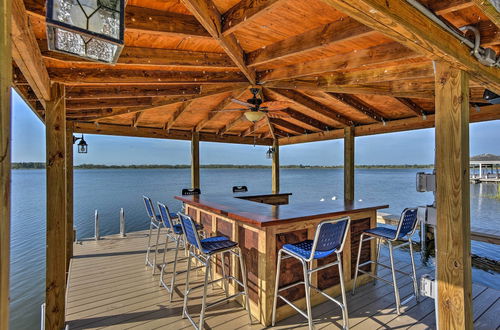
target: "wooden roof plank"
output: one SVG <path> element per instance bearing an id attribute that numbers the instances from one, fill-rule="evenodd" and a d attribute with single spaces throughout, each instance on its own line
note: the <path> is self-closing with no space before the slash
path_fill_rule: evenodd
<path id="1" fill-rule="evenodd" d="M 421 116 L 425 119 L 427 115 L 427 111 L 424 110 L 424 109 L 414 102 L 409 98 L 400 97 L 396 97 L 397 100 L 403 104 L 409 109 L 413 111 L 416 115 Z"/>
<path id="2" fill-rule="evenodd" d="M 232 33 L 238 29 L 244 28 L 247 24 L 264 15 L 280 4 L 284 0 L 242 0 L 237 3 L 225 13 L 222 16 L 222 34 L 226 36 Z"/>
<path id="3" fill-rule="evenodd" d="M 269 118 L 270 122 L 275 126 L 277 126 L 293 132 L 293 134 L 304 134 L 309 132 L 309 131 L 299 126 L 289 122 L 284 119 L 278 118 Z"/>
<path id="4" fill-rule="evenodd" d="M 242 95 L 247 91 L 247 88 L 244 88 L 244 89 L 237 91 L 234 92 L 228 97 L 223 100 L 216 106 L 196 125 L 195 130 L 197 132 L 201 131 L 209 122 L 212 118 L 216 116 L 219 112 L 226 108 L 226 107 L 232 103 L 231 99 L 234 98 L 238 98 Z"/>
<path id="5" fill-rule="evenodd" d="M 222 18 L 220 13 L 212 0 L 181 0 L 184 5 L 188 8 L 213 38 L 217 40 L 220 45 L 243 73 L 251 84 L 255 84 L 256 82 L 255 73 L 253 69 L 246 66 L 245 57 L 243 50 L 233 35 L 226 36 L 222 35 Z"/>
<path id="6" fill-rule="evenodd" d="M 500 13 L 491 1 L 485 0 L 472 0 L 472 1 L 481 11 L 483 13 L 499 28 L 500 28 Z"/>
<path id="7" fill-rule="evenodd" d="M 327 93 L 343 103 L 373 119 L 380 122 L 385 123 L 387 120 L 380 111 L 367 104 L 363 101 L 356 97 L 352 95 L 345 94 L 339 93 Z"/>
<path id="8" fill-rule="evenodd" d="M 500 68 L 488 67 L 481 64 L 470 54 L 470 49 L 454 36 L 437 25 L 405 1 L 395 0 L 354 0 L 350 1 L 340 0 L 321 0 L 325 3 L 389 37 L 415 51 L 436 60 L 444 60 L 469 73 L 474 78 L 488 88 L 500 94 Z"/>
<path id="9" fill-rule="evenodd" d="M 428 6 L 429 8 L 439 15 L 443 15 L 451 13 L 460 10 L 468 8 L 475 4 L 470 0 L 455 0 L 441 1 L 437 1 L 431 0 L 433 1 L 429 1 Z"/>
<path id="10" fill-rule="evenodd" d="M 68 100 L 77 99 L 94 99 L 111 98 L 120 99 L 134 97 L 155 97 L 174 96 L 193 95 L 200 94 L 201 90 L 201 85 L 164 85 L 130 86 L 126 85 L 96 86 L 76 86 L 68 86 L 66 90 L 66 96 Z"/>
<path id="11" fill-rule="evenodd" d="M 263 118 L 254 123 L 248 128 L 239 135 L 245 137 L 254 133 L 259 129 L 267 125 L 268 124 L 267 120 L 268 120 L 267 116 Z"/>
<path id="12" fill-rule="evenodd" d="M 166 129 L 169 130 L 174 126 L 182 114 L 188 109 L 191 104 L 192 101 L 191 100 L 189 101 L 183 102 L 179 107 L 173 114 L 169 120 L 166 124 Z"/>

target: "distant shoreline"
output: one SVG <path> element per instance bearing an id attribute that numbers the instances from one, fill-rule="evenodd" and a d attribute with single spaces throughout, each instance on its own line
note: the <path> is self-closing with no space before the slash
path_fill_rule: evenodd
<path id="1" fill-rule="evenodd" d="M 75 169 L 189 169 L 191 165 L 111 165 L 89 164 L 83 164 L 81 165 L 74 166 Z M 416 164 L 394 165 L 356 165 L 356 168 L 361 169 L 397 169 L 420 168 L 432 168 L 435 166 L 431 164 Z M 272 167 L 265 165 L 242 165 L 220 164 L 209 164 L 207 165 L 201 165 L 200 168 L 207 169 L 269 169 Z M 344 167 L 341 165 L 324 166 L 316 165 L 304 165 L 301 164 L 297 165 L 283 165 L 279 168 L 286 169 L 340 169 Z M 45 169 L 45 163 L 35 162 L 28 162 L 24 163 L 12 163 L 12 169 Z"/>

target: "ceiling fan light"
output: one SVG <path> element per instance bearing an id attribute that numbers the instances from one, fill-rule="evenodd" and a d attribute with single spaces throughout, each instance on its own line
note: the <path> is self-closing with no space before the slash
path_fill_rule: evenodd
<path id="1" fill-rule="evenodd" d="M 244 114 L 247 119 L 252 122 L 256 122 L 263 118 L 265 115 L 265 113 L 258 111 L 248 111 L 244 113 Z"/>

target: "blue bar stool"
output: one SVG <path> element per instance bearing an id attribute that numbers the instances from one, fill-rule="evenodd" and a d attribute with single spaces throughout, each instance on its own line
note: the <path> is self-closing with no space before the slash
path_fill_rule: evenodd
<path id="1" fill-rule="evenodd" d="M 205 312 L 206 308 L 215 306 L 241 295 L 245 295 L 245 308 L 247 309 L 250 322 L 252 322 L 249 305 L 246 272 L 245 265 L 237 242 L 234 242 L 223 236 L 219 236 L 201 239 L 197 230 L 195 222 L 186 214 L 178 213 L 186 241 L 189 243 L 189 254 L 182 317 L 187 317 L 195 329 L 203 329 Z M 242 278 L 242 282 L 233 276 L 227 275 L 223 272 L 223 276 L 220 279 L 208 281 L 211 270 L 213 258 L 217 254 L 221 254 L 222 260 L 224 260 L 224 253 L 231 253 L 237 256 L 239 260 Z M 199 325 L 197 325 L 189 314 L 188 309 L 188 300 L 190 292 L 203 287 L 202 305 L 200 313 Z M 205 275 L 203 284 L 190 288 L 189 285 L 191 266 L 191 261 L 193 258 L 199 261 L 205 268 Z M 226 297 L 207 305 L 206 300 L 208 285 L 218 282 L 223 280 Z M 243 287 L 243 292 L 238 292 L 233 295 L 229 296 L 227 289 L 227 280 L 232 280 Z"/>
<path id="2" fill-rule="evenodd" d="M 279 250 L 277 263 L 275 289 L 272 317 L 272 326 L 275 325 L 276 318 L 277 298 L 280 298 L 308 320 L 309 329 L 313 329 L 313 322 L 311 308 L 310 288 L 313 288 L 325 297 L 339 305 L 342 311 L 344 329 L 348 329 L 348 315 L 343 274 L 341 254 L 345 243 L 350 223 L 350 217 L 333 220 L 327 220 L 320 222 L 316 230 L 314 240 L 308 240 L 293 244 L 286 244 Z M 311 285 L 311 275 L 315 272 L 333 266 L 338 266 L 342 298 L 342 303 L 315 287 Z M 281 259 L 293 258 L 297 259 L 302 263 L 304 276 L 304 281 L 294 283 L 278 289 L 281 261 Z M 290 301 L 278 293 L 300 284 L 304 284 L 307 311 L 305 313 Z M 322 259 L 334 253 L 336 253 L 337 259 L 335 262 L 329 263 L 316 268 L 312 268 L 312 261 Z"/>
<path id="3" fill-rule="evenodd" d="M 177 275 L 186 271 L 176 271 L 178 261 L 186 258 L 179 259 L 178 254 L 181 241 L 187 250 L 187 245 L 183 238 L 183 232 L 181 224 L 174 224 L 171 214 L 165 204 L 158 202 L 158 207 L 161 219 L 166 229 L 167 229 L 166 238 L 164 249 L 163 260 L 161 267 L 160 278 L 160 286 L 163 286 L 169 294 L 169 301 L 172 301 L 175 283 L 176 275 Z M 170 240 L 176 243 L 175 250 L 175 255 L 173 261 L 166 262 L 166 254 L 168 250 L 168 244 Z M 170 281 L 170 285 L 165 282 L 164 277 L 166 266 L 171 263 L 173 263 L 172 277 Z M 196 224 L 196 230 L 199 231 L 203 230 L 203 226 L 200 224 Z"/>
<path id="4" fill-rule="evenodd" d="M 155 214 L 153 204 L 150 198 L 146 196 L 143 196 L 143 199 L 147 213 L 150 219 L 149 235 L 148 240 L 148 244 L 146 256 L 145 265 L 152 268 L 152 274 L 155 275 L 157 266 L 156 261 L 161 225 L 165 226 L 160 216 Z M 154 255 L 153 260 L 150 260 L 150 255 L 152 246 L 151 244 L 153 229 L 156 229 L 156 243 L 154 246 Z M 177 216 L 174 212 L 169 215 L 173 218 L 177 219 Z"/>
<path id="5" fill-rule="evenodd" d="M 396 310 L 398 315 L 400 315 L 400 305 L 406 303 L 413 298 L 413 295 L 401 303 L 396 278 L 396 272 L 412 277 L 413 282 L 414 292 L 414 297 L 418 303 L 419 297 L 412 243 L 412 237 L 416 230 L 417 224 L 417 208 L 407 208 L 402 211 L 398 227 L 395 229 L 384 227 L 378 227 L 366 230 L 361 234 L 356 265 L 352 293 L 355 294 L 356 283 L 359 272 L 366 274 L 378 280 L 381 280 L 393 286 L 396 304 Z M 393 249 L 403 247 L 409 245 L 410 254 L 412 269 L 412 273 L 406 273 L 394 268 Z M 377 239 L 377 254 L 376 261 L 370 260 L 359 265 L 362 246 L 363 242 L 369 241 L 373 239 Z M 378 262 L 380 253 L 381 242 L 387 242 L 389 248 L 390 262 L 390 266 Z M 392 273 L 392 282 L 381 278 L 376 275 L 377 266 L 381 266 L 390 269 Z M 375 263 L 375 274 L 358 268 Z M 396 241 L 406 241 L 405 243 L 395 246 L 392 245 Z"/>

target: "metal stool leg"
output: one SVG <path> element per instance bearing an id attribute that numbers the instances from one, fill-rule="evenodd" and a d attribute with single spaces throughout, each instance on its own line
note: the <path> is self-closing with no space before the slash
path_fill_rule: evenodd
<path id="1" fill-rule="evenodd" d="M 396 310 L 398 315 L 400 315 L 400 299 L 399 292 L 396 279 L 396 275 L 394 266 L 393 253 L 393 249 L 392 242 L 388 241 L 390 257 L 391 270 L 392 274 L 394 290 L 394 292 L 396 303 Z"/>
<path id="2" fill-rule="evenodd" d="M 153 263 L 153 267 L 152 274 L 155 275 L 157 266 L 156 261 L 158 249 L 159 240 L 161 227 L 159 223 L 158 225 L 156 238 L 155 251 L 154 249 Z"/>
<path id="3" fill-rule="evenodd" d="M 414 289 L 415 298 L 418 303 L 419 301 L 419 293 L 417 281 L 416 276 L 416 269 L 414 260 L 413 245 L 411 238 L 409 240 L 410 254 L 412 266 L 412 271 L 413 275 L 412 277 Z"/>
<path id="4" fill-rule="evenodd" d="M 341 255 L 340 253 L 337 253 L 337 258 L 339 262 L 338 264 L 339 270 L 339 274 L 341 289 L 341 291 L 343 306 L 341 306 L 343 317 L 344 329 L 348 330 L 349 328 L 349 319 L 347 306 L 347 302 L 345 290 L 344 281 L 343 274 L 344 276 Z"/>
<path id="5" fill-rule="evenodd" d="M 376 257 L 375 261 L 376 261 L 374 265 L 374 274 L 378 276 L 378 266 L 380 254 L 381 247 L 381 243 L 380 239 L 376 238 Z M 377 279 L 376 278 L 373 282 L 373 285 L 376 285 L 377 281 Z"/>
<path id="6" fill-rule="evenodd" d="M 207 259 L 206 263 L 204 281 L 203 294 L 202 301 L 202 305 L 200 313 L 199 329 L 204 329 L 203 325 L 204 323 L 204 318 L 206 306 L 206 300 L 208 285 L 208 279 L 210 271 L 210 265 L 211 267 L 210 259 L 210 255 Z"/>
<path id="7" fill-rule="evenodd" d="M 162 263 L 160 271 L 160 276 L 159 285 L 161 288 L 163 280 L 164 276 L 164 271 L 166 267 L 166 253 L 168 249 L 169 237 L 170 236 L 166 235 L 166 239 L 164 247 L 164 251 Z"/>
<path id="8" fill-rule="evenodd" d="M 174 258 L 173 271 L 171 281 L 171 287 L 170 285 L 171 290 L 169 294 L 169 300 L 171 303 L 173 296 L 174 289 L 176 274 L 176 268 L 177 264 L 179 247 L 180 243 L 180 237 L 177 237 L 177 241 L 175 254 Z"/>
<path id="9" fill-rule="evenodd" d="M 301 260 L 303 267 L 304 279 L 305 293 L 306 303 L 308 324 L 309 330 L 313 330 L 313 324 L 311 307 L 310 294 L 310 282 L 309 278 L 308 265 L 305 261 Z"/>
<path id="10" fill-rule="evenodd" d="M 223 280 L 223 288 L 225 292 L 226 297 L 230 296 L 229 295 L 228 286 L 228 279 L 226 275 L 225 268 L 225 262 L 224 257 L 225 253 L 221 253 L 221 264 Z"/>
<path id="11" fill-rule="evenodd" d="M 182 318 L 184 318 L 186 317 L 187 305 L 188 298 L 189 284 L 189 280 L 191 268 L 191 254 L 190 252 L 189 254 L 191 248 L 189 248 L 188 253 L 189 253 L 188 257 L 188 266 L 186 274 L 186 279 L 185 290 L 183 307 Z"/>
<path id="12" fill-rule="evenodd" d="M 272 314 L 272 326 L 275 326 L 276 316 L 277 302 L 279 286 L 280 268 L 281 264 L 282 252 L 283 251 L 279 250 L 277 261 L 276 275 L 275 284 L 273 307 Z"/>
<path id="13" fill-rule="evenodd" d="M 151 240 L 152 228 L 153 224 L 151 220 L 150 225 L 148 239 L 148 244 L 146 256 L 145 261 L 145 265 L 148 266 L 149 260 L 149 256 L 151 245 Z"/>
<path id="14" fill-rule="evenodd" d="M 358 275 L 358 271 L 361 253 L 362 249 L 362 245 L 364 237 L 364 234 L 361 234 L 360 239 L 358 250 L 357 261 L 356 260 L 355 274 L 353 283 L 352 294 L 353 295 L 355 294 L 356 284 Z"/>
<path id="15" fill-rule="evenodd" d="M 247 278 L 246 267 L 243 258 L 242 254 L 241 249 L 238 248 L 238 255 L 240 264 L 240 268 L 242 276 L 242 280 L 244 285 L 245 305 L 245 306 L 247 310 L 250 322 L 250 324 L 252 324 L 252 320 L 250 307 L 249 303 L 248 290 Z"/>

